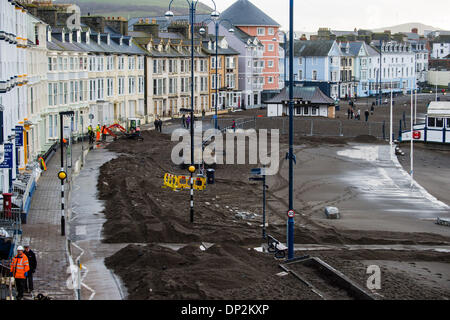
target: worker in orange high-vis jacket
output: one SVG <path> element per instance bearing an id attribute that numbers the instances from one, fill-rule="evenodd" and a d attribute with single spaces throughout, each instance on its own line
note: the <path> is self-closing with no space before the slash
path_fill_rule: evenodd
<path id="1" fill-rule="evenodd" d="M 18 293 L 17 295 L 17 299 L 20 300 L 23 298 L 24 289 L 27 276 L 30 269 L 29 265 L 29 261 L 27 257 L 24 253 L 24 249 L 21 245 L 17 249 L 17 255 L 12 259 L 10 271 L 10 276 L 13 276 L 15 278 L 16 288 Z"/>
<path id="2" fill-rule="evenodd" d="M 100 137 L 101 131 L 100 125 L 98 122 L 96 129 L 96 141 L 100 141 Z"/>

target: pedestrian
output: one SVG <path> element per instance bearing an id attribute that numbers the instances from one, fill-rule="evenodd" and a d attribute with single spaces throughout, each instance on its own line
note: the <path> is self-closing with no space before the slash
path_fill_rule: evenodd
<path id="1" fill-rule="evenodd" d="M 374 113 L 375 108 L 374 107 L 375 103 L 373 102 L 372 101 L 371 111 L 371 115 L 375 114 Z"/>
<path id="2" fill-rule="evenodd" d="M 27 278 L 25 284 L 25 290 L 27 293 L 31 293 L 34 289 L 33 280 L 33 274 L 34 274 L 37 267 L 37 261 L 35 253 L 31 250 L 30 246 L 28 243 L 24 245 L 25 250 L 24 253 L 27 257 L 29 262 L 30 271 L 28 273 Z"/>
<path id="3" fill-rule="evenodd" d="M 100 124 L 98 123 L 96 127 L 96 141 L 99 141 L 100 139 L 100 134 L 101 130 L 100 128 Z"/>
<path id="4" fill-rule="evenodd" d="M 368 120 L 369 115 L 369 111 L 370 110 L 366 109 L 365 114 L 365 122 L 369 121 Z"/>
<path id="5" fill-rule="evenodd" d="M 188 115 L 186 119 L 186 123 L 187 129 L 189 129 L 191 120 L 190 116 Z"/>
<path id="6" fill-rule="evenodd" d="M 158 131 L 158 128 L 159 122 L 157 118 L 155 118 L 154 123 L 155 131 Z"/>
<path id="7" fill-rule="evenodd" d="M 205 114 L 206 114 L 205 109 L 202 109 L 202 120 L 204 120 Z"/>
<path id="8" fill-rule="evenodd" d="M 351 110 L 350 106 L 347 110 L 347 118 L 350 119 Z"/>
<path id="9" fill-rule="evenodd" d="M 346 92 L 345 97 L 346 102 L 348 99 L 348 94 Z"/>
<path id="10" fill-rule="evenodd" d="M 351 119 L 355 118 L 354 117 L 354 111 L 352 107 L 351 109 Z"/>
<path id="11" fill-rule="evenodd" d="M 159 119 L 158 128 L 159 126 L 159 132 L 162 132 L 162 125 L 163 123 L 161 119 Z"/>
<path id="12" fill-rule="evenodd" d="M 362 110 L 358 109 L 357 117 L 359 121 L 360 120 L 361 112 L 361 111 Z"/>
<path id="13" fill-rule="evenodd" d="M 186 127 L 186 118 L 184 114 L 182 116 L 182 121 L 183 127 Z"/>
<path id="14" fill-rule="evenodd" d="M 355 93 L 354 98 L 355 96 L 355 101 L 357 101 L 357 93 Z"/>
<path id="15" fill-rule="evenodd" d="M 232 127 L 232 128 L 235 133 L 236 129 L 236 124 L 234 119 L 233 118 Z"/>
<path id="16" fill-rule="evenodd" d="M 103 125 L 101 131 L 102 137 L 102 141 L 106 141 L 106 136 L 107 132 L 106 129 L 106 125 Z"/>
<path id="17" fill-rule="evenodd" d="M 89 125 L 88 128 L 88 134 L 89 140 L 89 144 L 92 144 L 93 142 L 93 129 L 91 125 Z"/>
<path id="18" fill-rule="evenodd" d="M 17 291 L 17 299 L 20 300 L 23 298 L 24 289 L 27 276 L 30 269 L 29 264 L 28 257 L 23 253 L 24 249 L 21 245 L 17 249 L 17 255 L 12 259 L 11 263 L 10 272 L 10 276 L 14 277 Z"/>

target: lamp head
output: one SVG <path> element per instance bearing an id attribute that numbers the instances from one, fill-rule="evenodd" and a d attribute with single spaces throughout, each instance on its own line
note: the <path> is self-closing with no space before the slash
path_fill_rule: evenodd
<path id="1" fill-rule="evenodd" d="M 231 28 L 228 30 L 230 33 L 234 33 L 235 32 L 234 28 Z"/>
<path id="2" fill-rule="evenodd" d="M 213 20 L 217 20 L 219 18 L 220 14 L 218 11 L 214 11 L 211 13 L 211 17 Z"/>
<path id="3" fill-rule="evenodd" d="M 204 29 L 203 27 L 199 29 L 199 33 L 202 35 L 204 35 L 206 32 L 205 27 Z"/>
<path id="4" fill-rule="evenodd" d="M 171 12 L 170 10 L 166 12 L 165 15 L 166 19 L 169 20 L 172 18 L 173 18 L 174 15 L 172 11 Z"/>

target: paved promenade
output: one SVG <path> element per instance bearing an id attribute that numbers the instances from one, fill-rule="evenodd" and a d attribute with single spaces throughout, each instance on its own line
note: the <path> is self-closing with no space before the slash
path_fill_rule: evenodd
<path id="1" fill-rule="evenodd" d="M 28 240 L 32 249 L 36 254 L 38 263 L 37 269 L 34 275 L 34 294 L 41 293 L 51 296 L 53 299 L 64 300 L 70 300 L 75 298 L 74 291 L 67 286 L 68 280 L 70 276 L 69 270 L 69 262 L 66 247 L 66 237 L 61 235 L 61 213 L 60 196 L 61 186 L 60 181 L 57 177 L 57 173 L 60 169 L 60 149 L 56 153 L 47 164 L 47 171 L 42 172 L 37 184 L 37 188 L 33 196 L 30 209 L 28 215 L 27 224 L 23 224 L 23 240 Z M 75 162 L 81 155 L 81 144 L 73 144 L 73 164 L 72 169 L 67 169 L 70 180 L 71 170 L 75 168 Z M 67 203 L 69 185 L 65 182 L 65 191 L 66 199 L 65 203 Z M 67 236 L 69 227 L 67 223 L 69 219 L 66 212 L 66 234 Z M 86 142 L 85 149 L 88 145 Z"/>

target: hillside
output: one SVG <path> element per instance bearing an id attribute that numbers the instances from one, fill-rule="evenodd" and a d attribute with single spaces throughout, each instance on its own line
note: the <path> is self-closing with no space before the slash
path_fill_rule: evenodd
<path id="1" fill-rule="evenodd" d="M 424 34 L 424 30 L 442 30 L 442 29 L 420 23 L 404 23 L 406 24 L 395 25 L 397 26 L 386 27 L 374 29 L 371 30 L 374 32 L 382 32 L 386 30 L 391 30 L 391 33 L 406 32 L 411 32 L 412 27 L 413 28 L 417 28 L 418 29 L 418 33 L 422 35 Z"/>
<path id="2" fill-rule="evenodd" d="M 134 0 L 123 2 L 123 0 L 56 0 L 55 3 L 76 3 L 80 8 L 83 16 L 89 13 L 92 15 L 115 16 L 122 16 L 126 18 L 149 16 L 162 16 L 168 9 L 169 0 Z M 176 14 L 189 14 L 189 9 L 186 0 L 174 0 L 172 6 L 172 11 Z M 197 13 L 208 13 L 212 11 L 212 9 L 200 2 L 197 8 Z"/>

